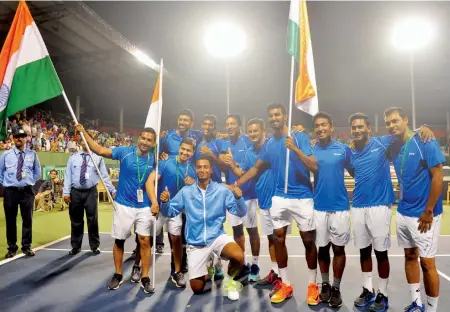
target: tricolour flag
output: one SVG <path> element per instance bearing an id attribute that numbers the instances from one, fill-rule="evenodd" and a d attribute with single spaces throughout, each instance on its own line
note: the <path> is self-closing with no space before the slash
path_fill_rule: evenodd
<path id="1" fill-rule="evenodd" d="M 158 134 L 160 130 L 160 122 L 159 118 L 162 103 L 160 93 L 160 85 L 161 73 L 158 77 L 157 81 L 152 98 L 148 113 L 145 124 L 145 128 L 150 127 L 154 129 Z"/>
<path id="2" fill-rule="evenodd" d="M 20 1 L 12 24 L 2 49 L 0 56 L 0 77 L 1 81 L 0 96 L 0 140 L 3 140 L 6 135 L 6 119 L 17 112 L 62 94 L 63 89 L 48 53 L 46 46 L 25 2 L 26 1 Z"/>
<path id="3" fill-rule="evenodd" d="M 296 82 L 295 93 L 295 104 L 297 108 L 311 115 L 315 115 L 319 110 L 318 105 L 317 88 L 316 83 L 310 30 L 307 9 L 306 0 L 291 0 L 290 4 L 290 8 L 288 28 L 288 45 L 287 43 L 288 52 L 297 60 L 299 67 L 299 75 Z"/>

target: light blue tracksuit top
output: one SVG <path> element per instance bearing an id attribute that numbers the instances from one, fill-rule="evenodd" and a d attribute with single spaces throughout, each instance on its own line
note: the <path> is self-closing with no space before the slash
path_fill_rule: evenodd
<path id="1" fill-rule="evenodd" d="M 236 200 L 233 194 L 224 184 L 211 181 L 206 190 L 206 196 L 203 195 L 197 183 L 188 186 L 184 186 L 177 194 L 177 195 L 168 202 L 161 205 L 161 214 L 168 217 L 175 217 L 184 210 L 186 216 L 185 237 L 188 245 L 200 246 L 205 246 L 209 244 L 222 234 L 225 234 L 223 227 L 226 217 L 226 209 L 232 214 L 241 217 L 245 216 L 247 212 L 247 206 L 243 197 L 238 200 Z"/>

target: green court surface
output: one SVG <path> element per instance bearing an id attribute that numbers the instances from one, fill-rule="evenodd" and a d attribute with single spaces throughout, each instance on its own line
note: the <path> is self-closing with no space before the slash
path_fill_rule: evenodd
<path id="1" fill-rule="evenodd" d="M 61 211 L 57 208 L 51 212 L 35 212 L 33 218 L 33 248 L 53 241 L 65 236 L 70 235 L 70 222 L 68 212 L 68 210 Z M 107 203 L 101 203 L 99 206 L 99 226 L 100 232 L 110 232 L 111 230 L 112 215 L 113 209 L 111 204 Z M 2 207 L 0 214 L 0 259 L 2 259 L 6 253 L 6 229 L 4 212 L 3 207 L 3 200 L 0 198 L 0 204 Z M 444 209 L 441 226 L 441 235 L 450 235 L 450 206 L 446 205 Z M 18 232 L 18 244 L 20 249 L 21 229 L 21 218 L 19 213 L 17 218 Z M 297 227 L 294 222 L 292 233 L 293 236 L 300 236 Z M 391 225 L 393 236 L 395 233 L 395 216 Z M 225 224 L 225 229 L 228 234 L 232 234 L 231 227 Z M 394 207 L 394 217 L 396 210 Z M 88 231 L 86 227 L 84 231 Z"/>

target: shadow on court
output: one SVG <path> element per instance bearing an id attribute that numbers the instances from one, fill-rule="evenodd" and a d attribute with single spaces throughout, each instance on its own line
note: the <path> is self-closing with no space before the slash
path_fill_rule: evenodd
<path id="1" fill-rule="evenodd" d="M 269 297 L 270 287 L 247 286 L 240 292 L 240 300 L 234 302 L 229 300 L 222 289 L 220 281 L 213 283 L 211 292 L 201 295 L 194 295 L 189 286 L 185 289 L 176 288 L 170 279 L 170 259 L 168 243 L 164 255 L 157 255 L 155 293 L 151 295 L 145 294 L 139 284 L 130 283 L 130 276 L 134 259 L 131 254 L 135 244 L 130 238 L 125 245 L 124 282 L 118 290 L 112 291 L 106 289 L 114 271 L 111 249 L 113 241 L 108 234 L 101 234 L 102 253 L 96 256 L 91 253 L 86 243 L 82 246 L 83 252 L 75 256 L 69 256 L 70 244 L 69 239 L 55 244 L 37 252 L 35 258 L 20 258 L 0 266 L 0 285 L 1 311 L 25 312 L 30 311 L 161 311 L 337 311 L 323 304 L 313 307 L 308 307 L 305 302 L 308 275 L 301 241 L 297 238 L 288 238 L 289 262 L 289 273 L 294 289 L 294 297 L 278 305 L 270 304 Z M 391 272 L 389 287 L 390 311 L 402 311 L 409 302 L 409 288 L 405 279 L 401 250 L 396 247 L 396 242 L 394 237 L 390 252 Z M 341 286 L 344 304 L 338 311 L 367 311 L 353 308 L 353 301 L 361 292 L 361 277 L 357 250 L 351 244 L 347 250 L 347 266 Z M 450 245 L 450 237 L 441 237 L 439 255 L 437 265 L 442 274 L 450 276 Z M 441 276 L 441 284 L 440 311 L 446 311 L 446 307 L 450 304 L 450 298 L 444 295 L 450 293 L 450 281 Z M 267 252 L 266 239 L 262 237 L 260 263 L 262 270 L 261 274 L 266 274 L 271 265 Z M 375 288 L 379 285 L 374 261 L 373 283 Z"/>

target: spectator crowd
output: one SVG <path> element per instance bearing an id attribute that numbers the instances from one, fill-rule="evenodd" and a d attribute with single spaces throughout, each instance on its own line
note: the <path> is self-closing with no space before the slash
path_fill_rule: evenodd
<path id="1" fill-rule="evenodd" d="M 12 133 L 17 130 L 23 130 L 27 135 L 26 147 L 36 151 L 48 151 L 53 152 L 70 153 L 81 149 L 78 145 L 73 126 L 73 121 L 69 114 L 66 115 L 62 114 L 53 115 L 52 112 L 32 108 L 24 112 L 20 112 L 9 118 L 8 123 L 8 138 L 0 143 L 0 150 L 8 150 L 13 146 Z M 93 138 L 100 144 L 105 147 L 128 146 L 133 144 L 134 138 L 129 134 L 113 132 L 102 132 L 98 131 L 98 120 L 84 120 L 83 118 L 82 122 L 86 127 Z"/>

